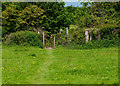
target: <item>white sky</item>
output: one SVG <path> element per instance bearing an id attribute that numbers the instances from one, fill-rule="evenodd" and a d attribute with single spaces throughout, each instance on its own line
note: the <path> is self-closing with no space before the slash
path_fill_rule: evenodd
<path id="1" fill-rule="evenodd" d="M 78 0 L 62 0 L 65 2 L 78 2 Z"/>
<path id="2" fill-rule="evenodd" d="M 63 0 L 65 3 L 65 7 L 68 6 L 72 6 L 70 5 L 77 7 L 82 7 L 82 4 L 81 6 L 80 2 L 77 1 L 79 0 Z"/>

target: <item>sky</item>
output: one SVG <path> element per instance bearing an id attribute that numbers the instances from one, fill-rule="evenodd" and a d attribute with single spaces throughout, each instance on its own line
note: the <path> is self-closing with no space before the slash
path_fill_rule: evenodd
<path id="1" fill-rule="evenodd" d="M 63 0 L 65 3 L 65 7 L 68 6 L 72 6 L 70 5 L 77 7 L 82 7 L 82 4 L 81 6 L 80 2 L 77 1 L 79 0 Z"/>
<path id="2" fill-rule="evenodd" d="M 67 6 L 71 6 L 71 5 L 75 7 L 81 7 L 83 6 L 79 3 L 81 2 L 65 2 L 65 8 Z"/>

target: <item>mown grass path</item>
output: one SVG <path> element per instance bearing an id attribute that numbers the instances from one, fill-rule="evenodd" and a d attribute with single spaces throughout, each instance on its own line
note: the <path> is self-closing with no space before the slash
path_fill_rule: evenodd
<path id="1" fill-rule="evenodd" d="M 47 84 L 51 84 L 51 81 L 46 79 L 49 77 L 49 68 L 52 63 L 53 63 L 53 59 L 55 58 L 53 55 L 53 54 L 52 50 L 46 50 L 46 54 L 47 53 L 45 57 L 45 62 L 40 66 L 42 67 L 38 68 L 37 73 L 36 71 L 34 76 L 33 79 L 31 79 L 30 83 L 33 84 L 45 84 L 47 80 Z"/>

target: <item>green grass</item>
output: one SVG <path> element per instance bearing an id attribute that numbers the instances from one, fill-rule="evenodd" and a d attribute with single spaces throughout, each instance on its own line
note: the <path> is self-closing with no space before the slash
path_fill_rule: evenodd
<path id="1" fill-rule="evenodd" d="M 41 49 L 37 47 L 33 47 L 29 46 L 26 47 L 22 46 L 5 46 L 4 44 L 2 52 L 2 59 L 3 65 L 2 63 L 3 68 L 2 75 L 2 83 L 5 84 L 117 84 L 118 82 L 118 49 L 116 48 L 110 48 L 96 49 L 76 50 L 59 48 L 50 50 Z"/>

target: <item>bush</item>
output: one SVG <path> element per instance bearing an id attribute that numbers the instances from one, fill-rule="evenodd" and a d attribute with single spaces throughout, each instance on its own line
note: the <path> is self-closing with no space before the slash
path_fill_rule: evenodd
<path id="1" fill-rule="evenodd" d="M 78 44 L 80 45 L 85 43 L 85 31 L 84 31 L 80 29 L 76 29 L 76 31 L 74 31 L 71 35 L 71 42 L 75 42 L 73 43 Z"/>
<path id="2" fill-rule="evenodd" d="M 38 46 L 42 48 L 43 48 L 42 42 L 41 35 L 38 34 L 34 32 L 28 31 L 22 31 L 18 32 L 12 33 L 6 37 L 6 39 L 5 43 L 9 45 L 13 44 L 22 45 L 27 45 Z"/>
<path id="3" fill-rule="evenodd" d="M 120 38 L 116 39 L 110 40 L 107 39 L 97 40 L 90 41 L 82 45 L 78 45 L 74 43 L 68 45 L 67 48 L 72 49 L 89 49 L 102 48 L 114 47 L 118 47 L 118 45 L 120 42 Z"/>
<path id="4" fill-rule="evenodd" d="M 81 33 L 80 29 L 76 29 L 76 31 L 74 31 L 72 35 L 72 39 L 71 43 L 67 46 L 68 48 L 77 49 L 88 49 L 101 48 L 105 47 L 105 48 L 109 47 L 113 47 L 118 46 L 120 40 L 119 36 L 120 38 L 120 26 L 114 25 L 106 25 L 102 27 L 101 27 L 98 29 L 93 29 L 91 32 L 92 37 L 92 41 L 90 41 L 86 43 L 85 42 L 85 35 L 83 30 Z"/>
<path id="5" fill-rule="evenodd" d="M 113 26 L 115 27 L 111 26 L 107 26 L 103 27 L 100 31 L 101 37 L 101 39 L 115 39 L 119 37 L 118 34 L 119 36 L 120 26 Z"/>

